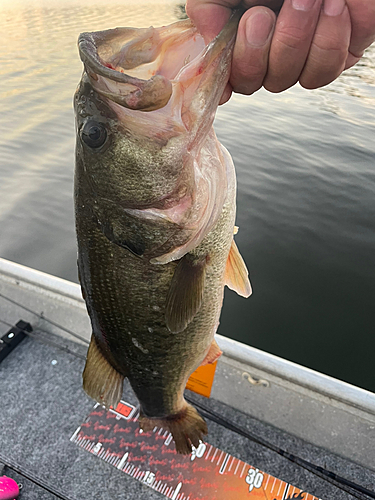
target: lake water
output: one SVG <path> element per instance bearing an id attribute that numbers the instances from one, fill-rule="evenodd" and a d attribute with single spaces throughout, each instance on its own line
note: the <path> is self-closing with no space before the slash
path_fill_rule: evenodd
<path id="1" fill-rule="evenodd" d="M 298 86 L 277 96 L 262 90 L 250 97 L 236 95 L 218 111 L 215 127 L 219 138 L 232 154 L 238 175 L 238 225 L 240 230 L 236 240 L 249 269 L 254 292 L 247 301 L 227 289 L 219 333 L 368 389 L 375 391 L 375 95 L 375 49 L 373 45 L 358 65 L 345 73 L 334 83 L 323 89 L 307 91 Z M 75 237 L 73 216 L 74 124 L 72 97 L 83 70 L 75 47 L 79 33 L 121 26 L 156 26 L 176 21 L 182 12 L 178 2 L 64 0 L 0 0 L 0 76 L 1 115 L 0 121 L 0 256 L 77 282 Z"/>

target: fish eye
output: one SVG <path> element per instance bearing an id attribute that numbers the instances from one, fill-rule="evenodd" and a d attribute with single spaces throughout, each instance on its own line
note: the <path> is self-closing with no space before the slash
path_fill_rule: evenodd
<path id="1" fill-rule="evenodd" d="M 102 146 L 105 142 L 107 138 L 107 131 L 105 127 L 102 123 L 90 120 L 86 122 L 83 126 L 81 130 L 81 137 L 85 144 L 92 148 L 98 148 Z"/>

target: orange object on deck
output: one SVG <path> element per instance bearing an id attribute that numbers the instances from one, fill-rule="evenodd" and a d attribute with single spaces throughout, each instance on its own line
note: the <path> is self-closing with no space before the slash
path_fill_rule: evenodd
<path id="1" fill-rule="evenodd" d="M 211 393 L 212 386 L 214 379 L 217 361 L 216 362 L 207 364 L 203 366 L 199 366 L 190 376 L 187 383 L 186 388 L 192 391 L 209 398 Z"/>

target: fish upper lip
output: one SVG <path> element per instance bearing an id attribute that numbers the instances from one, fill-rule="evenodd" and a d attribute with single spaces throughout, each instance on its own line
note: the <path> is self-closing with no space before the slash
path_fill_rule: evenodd
<path id="1" fill-rule="evenodd" d="M 79 52 L 87 73 L 97 91 L 105 97 L 110 99 L 116 103 L 133 110 L 152 111 L 162 108 L 169 102 L 173 92 L 173 83 L 179 81 L 180 76 L 186 75 L 185 70 L 195 60 L 197 53 L 193 57 L 193 61 L 181 63 L 181 58 L 175 57 L 178 61 L 176 74 L 164 76 L 157 67 L 152 77 L 148 79 L 142 79 L 127 73 L 145 64 L 158 60 L 158 49 L 152 50 L 147 48 L 147 43 L 156 47 L 167 43 L 165 51 L 170 45 L 174 46 L 183 43 L 197 34 L 196 28 L 190 21 L 175 22 L 173 34 L 162 32 L 164 28 L 144 30 L 145 31 L 129 28 L 120 28 L 98 32 L 87 32 L 80 34 L 78 42 Z M 198 69 L 200 75 L 220 53 L 235 35 L 241 12 L 236 10 L 230 20 L 219 34 L 204 50 Z M 139 61 L 133 55 L 137 53 L 139 44 L 140 55 Z M 116 70 L 116 67 L 124 68 L 124 72 Z M 130 43 L 133 35 L 134 43 Z M 168 39 L 174 41 L 168 43 Z"/>
<path id="2" fill-rule="evenodd" d="M 156 75 L 148 80 L 143 80 L 112 69 L 101 62 L 98 52 L 97 42 L 102 40 L 101 36 L 102 32 L 86 32 L 79 35 L 78 41 L 79 53 L 87 73 L 92 80 L 97 81 L 99 77 L 102 77 L 118 83 L 123 84 L 125 93 L 116 95 L 110 92 L 100 91 L 100 93 L 121 105 L 131 109 L 137 109 L 147 111 L 158 109 L 165 106 L 169 100 L 172 94 L 172 84 L 168 79 L 161 75 Z"/>
<path id="3" fill-rule="evenodd" d="M 110 68 L 102 63 L 99 57 L 97 47 L 97 40 L 100 40 L 99 32 L 84 32 L 79 35 L 78 44 L 79 51 L 82 62 L 90 68 L 96 75 L 100 75 L 120 83 L 132 83 L 136 85 L 145 81 L 130 76 Z"/>
<path id="4" fill-rule="evenodd" d="M 141 51 L 143 48 L 142 43 L 155 37 L 155 46 L 166 41 L 169 35 L 167 30 L 167 37 L 158 39 L 156 34 L 158 30 L 167 28 L 174 27 L 174 35 L 179 43 L 178 37 L 186 38 L 187 33 L 197 33 L 197 29 L 189 19 L 177 22 L 167 27 L 155 29 L 153 27 L 144 30 L 135 28 L 118 28 L 95 32 L 84 32 L 79 35 L 78 44 L 79 52 L 82 62 L 98 75 L 102 76 L 116 82 L 137 85 L 141 85 L 150 80 L 133 77 L 125 72 L 119 71 L 112 65 L 114 56 L 122 53 L 120 49 L 109 57 L 107 47 L 117 43 L 119 38 L 122 39 L 121 43 L 126 47 L 133 38 L 136 45 L 141 43 Z M 131 70 L 155 59 L 147 58 L 147 51 L 146 49 L 145 60 L 139 61 L 130 61 L 125 58 L 125 64 L 124 69 Z M 129 52 L 125 50 L 125 55 Z M 111 59 L 106 61 L 107 58 Z"/>

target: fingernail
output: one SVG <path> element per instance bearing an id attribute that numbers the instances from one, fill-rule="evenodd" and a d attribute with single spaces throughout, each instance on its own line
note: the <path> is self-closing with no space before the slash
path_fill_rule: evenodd
<path id="1" fill-rule="evenodd" d="M 308 11 L 312 9 L 316 2 L 316 0 L 292 0 L 292 5 L 295 10 L 297 10 Z"/>
<path id="2" fill-rule="evenodd" d="M 249 45 L 256 47 L 260 47 L 264 45 L 267 41 L 272 30 L 274 25 L 274 20 L 268 12 L 264 11 L 260 11 L 250 16 L 246 23 L 246 39 Z"/>
<path id="3" fill-rule="evenodd" d="M 324 4 L 323 9 L 324 9 L 324 13 L 329 16 L 337 16 L 341 15 L 344 10 L 346 4 L 345 0 L 324 0 Z"/>

